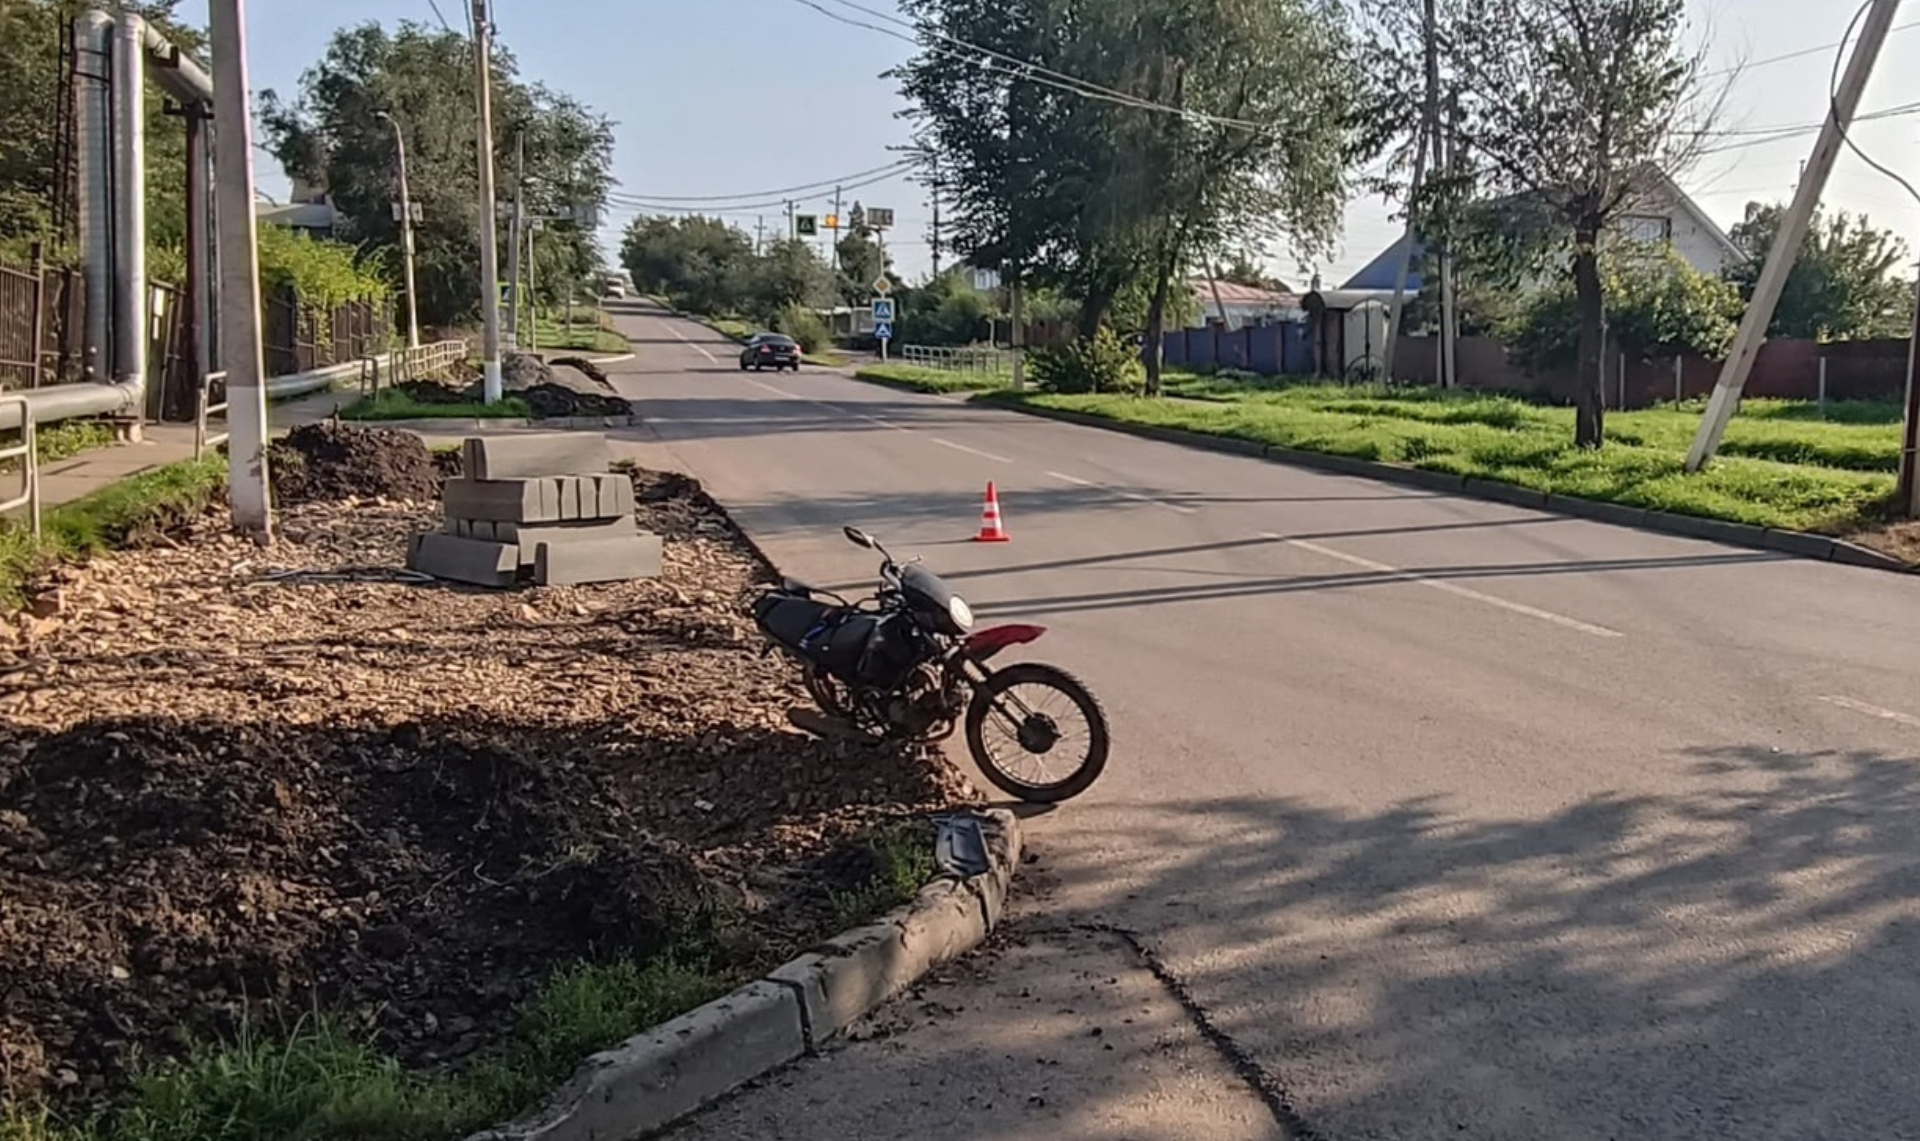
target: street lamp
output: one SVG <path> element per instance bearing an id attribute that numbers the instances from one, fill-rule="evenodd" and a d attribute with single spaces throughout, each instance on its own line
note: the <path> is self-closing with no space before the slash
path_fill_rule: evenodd
<path id="1" fill-rule="evenodd" d="M 419 348 L 420 341 L 415 280 L 415 252 L 413 230 L 413 204 L 409 193 L 407 163 L 403 129 L 397 119 L 387 111 L 376 111 L 376 117 L 386 121 L 392 126 L 398 162 L 398 190 L 400 202 L 395 209 L 401 223 L 404 274 L 408 311 L 408 344 L 410 348 Z"/>

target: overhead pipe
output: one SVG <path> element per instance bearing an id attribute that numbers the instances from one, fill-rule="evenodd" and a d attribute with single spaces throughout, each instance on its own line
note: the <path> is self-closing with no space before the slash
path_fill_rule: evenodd
<path id="1" fill-rule="evenodd" d="M 145 80 L 150 77 L 162 90 L 192 110 L 213 98 L 210 74 L 137 15 L 88 10 L 74 19 L 78 64 L 75 77 L 79 209 L 77 218 L 86 307 L 83 368 L 89 381 L 24 392 L 28 412 L 36 424 L 97 415 L 141 416 L 147 384 L 150 285 L 146 271 L 146 225 Z M 0 430 L 20 427 L 19 405 L 0 406 Z"/>

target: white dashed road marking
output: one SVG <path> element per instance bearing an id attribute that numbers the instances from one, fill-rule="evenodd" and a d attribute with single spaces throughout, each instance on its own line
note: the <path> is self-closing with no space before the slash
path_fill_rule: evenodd
<path id="1" fill-rule="evenodd" d="M 1920 717 L 1915 716 L 1884 708 L 1843 696 L 1824 696 L 1820 700 L 1846 710 L 1899 724 L 1908 728 L 1920 729 Z"/>

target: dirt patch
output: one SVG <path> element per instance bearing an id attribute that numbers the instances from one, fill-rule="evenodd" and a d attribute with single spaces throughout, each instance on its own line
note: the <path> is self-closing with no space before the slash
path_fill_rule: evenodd
<path id="1" fill-rule="evenodd" d="M 976 799 L 969 785 L 941 761 L 809 738 L 787 727 L 785 710 L 805 701 L 788 668 L 762 657 L 741 604 L 769 573 L 691 480 L 637 472 L 643 524 L 668 536 L 666 575 L 650 582 L 498 593 L 409 585 L 377 569 L 399 567 L 407 535 L 437 522 L 430 503 L 314 502 L 284 513 L 281 545 L 258 551 L 209 516 L 162 548 L 109 556 L 49 583 L 34 614 L 0 628 L 0 1094 L 90 1103 L 120 1087 L 135 1053 L 168 1056 L 189 1035 L 231 1031 L 248 1012 L 274 1026 L 320 1007 L 364 1019 L 409 1064 L 436 1064 L 482 1050 L 508 1027 L 512 1009 L 555 965 L 609 951 L 640 952 L 691 935 L 743 966 L 765 965 L 831 923 L 833 897 L 871 865 L 841 852 L 874 820 Z"/>
<path id="2" fill-rule="evenodd" d="M 404 431 L 327 422 L 296 427 L 283 439 L 270 444 L 268 456 L 275 500 L 289 505 L 354 498 L 429 501 L 438 496 L 442 480 L 430 451 L 419 437 Z"/>
<path id="3" fill-rule="evenodd" d="M 631 404 L 616 392 L 604 374 L 577 358 L 570 358 L 550 364 L 531 354 L 515 354 L 507 358 L 503 367 L 504 390 L 525 400 L 536 417 L 623 416 L 631 413 Z"/>
<path id="4" fill-rule="evenodd" d="M 1895 557 L 1909 564 L 1920 567 L 1920 521 L 1904 521 L 1889 523 L 1869 530 L 1845 536 L 1849 541 Z"/>

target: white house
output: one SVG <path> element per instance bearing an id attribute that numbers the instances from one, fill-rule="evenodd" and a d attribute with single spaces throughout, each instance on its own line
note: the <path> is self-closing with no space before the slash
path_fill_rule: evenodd
<path id="1" fill-rule="evenodd" d="M 1698 272 L 1718 276 L 1745 257 L 1727 234 L 1682 188 L 1664 173 L 1650 169 L 1630 201 L 1614 216 L 1611 228 L 1603 240 L 1653 248 L 1670 247 Z M 1393 290 L 1406 237 L 1389 246 L 1342 286 L 1346 290 Z M 1422 286 L 1421 266 L 1425 251 L 1424 244 L 1415 240 L 1407 278 L 1407 291 L 1416 293 Z"/>
<path id="2" fill-rule="evenodd" d="M 1300 298 L 1290 291 L 1272 291 L 1229 282 L 1197 278 L 1188 283 L 1200 310 L 1195 329 L 1219 324 L 1230 330 L 1251 326 L 1266 326 L 1299 319 L 1305 315 Z"/>

